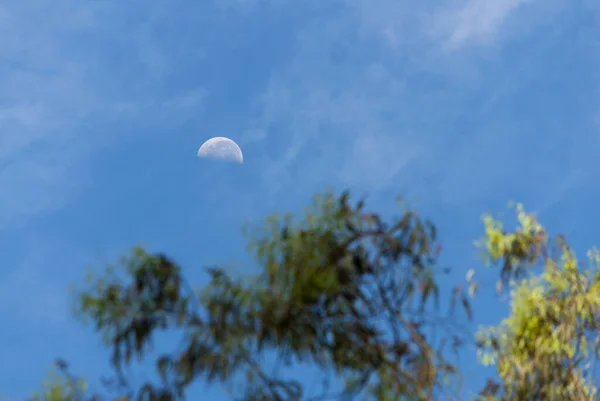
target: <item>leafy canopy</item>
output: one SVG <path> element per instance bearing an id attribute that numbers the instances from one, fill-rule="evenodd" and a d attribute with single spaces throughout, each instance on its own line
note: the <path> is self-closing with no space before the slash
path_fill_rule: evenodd
<path id="1" fill-rule="evenodd" d="M 136 394 L 139 400 L 174 399 L 182 397 L 190 383 L 202 379 L 208 382 L 231 382 L 242 375 L 242 389 L 235 399 L 285 401 L 313 399 L 298 380 L 267 373 L 261 362 L 265 356 L 274 355 L 277 363 L 291 368 L 305 362 L 319 370 L 324 377 L 332 374 L 345 383 L 339 396 L 351 397 L 359 394 L 366 400 L 430 400 L 456 372 L 456 367 L 447 360 L 441 346 L 449 341 L 447 337 L 439 335 L 437 345 L 427 336 L 432 328 L 443 325 L 432 314 L 440 298 L 435 278 L 441 272 L 436 268 L 437 250 L 435 227 L 407 208 L 398 219 L 386 223 L 376 214 L 365 211 L 364 202 L 351 203 L 346 192 L 339 199 L 330 194 L 316 199 L 301 221 L 296 221 L 290 216 L 269 218 L 264 226 L 250 230 L 250 251 L 254 253 L 261 271 L 239 279 L 220 268 L 207 269 L 211 282 L 199 291 L 193 291 L 183 278 L 180 267 L 164 255 L 149 254 L 138 248 L 101 278 L 93 277 L 90 288 L 80 294 L 79 311 L 103 336 L 111 350 L 113 364 L 122 379 L 123 368 L 130 364 L 133 357 L 145 357 L 157 329 L 177 328 L 183 332 L 183 349 L 160 357 L 155 364 L 163 381 L 158 385 L 147 384 Z M 321 396 L 329 396 L 325 382 Z M 461 302 L 468 307 L 464 294 Z"/>
<path id="2" fill-rule="evenodd" d="M 488 216 L 484 218 L 486 231 L 484 242 L 490 260 L 502 264 L 502 277 L 509 282 L 511 293 L 511 314 L 498 325 L 483 330 L 477 335 L 483 364 L 495 363 L 501 383 L 490 382 L 483 393 L 489 399 L 524 401 L 581 401 L 598 399 L 597 387 L 594 383 L 594 366 L 600 347 L 600 324 L 598 320 L 600 308 L 600 274 L 598 269 L 599 253 L 594 249 L 588 252 L 588 262 L 585 268 L 577 259 L 575 253 L 561 235 L 550 241 L 545 230 L 532 214 L 526 213 L 521 205 L 517 205 L 518 228 L 514 232 L 504 233 L 501 224 Z M 518 276 L 518 281 L 509 279 Z"/>

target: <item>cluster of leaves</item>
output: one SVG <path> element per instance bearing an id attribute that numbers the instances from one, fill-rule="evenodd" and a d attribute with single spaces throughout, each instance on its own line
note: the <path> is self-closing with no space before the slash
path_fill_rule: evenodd
<path id="1" fill-rule="evenodd" d="M 600 308 L 600 275 L 598 271 L 598 253 L 594 250 L 588 253 L 590 264 L 583 269 L 575 254 L 561 235 L 551 241 L 533 214 L 527 214 L 519 204 L 517 210 L 519 226 L 514 232 L 505 233 L 500 223 L 487 216 L 485 220 L 486 230 L 484 245 L 491 260 L 502 263 L 502 279 L 508 281 L 511 291 L 511 314 L 497 326 L 482 330 L 478 337 L 483 364 L 496 364 L 500 382 L 490 381 L 480 397 L 484 400 L 541 401 L 575 401 L 598 400 L 598 393 L 594 381 L 594 364 L 600 349 L 600 324 L 598 320 Z M 535 267 L 542 267 L 542 273 L 535 274 Z"/>
<path id="2" fill-rule="evenodd" d="M 148 383 L 132 396 L 140 400 L 170 400 L 182 398 L 193 381 L 230 382 L 240 375 L 244 377 L 240 400 L 289 401 L 312 400 L 322 397 L 341 397 L 348 399 L 359 395 L 365 400 L 431 400 L 446 388 L 444 384 L 456 373 L 456 368 L 446 358 L 442 346 L 452 340 L 456 346 L 459 338 L 446 327 L 441 328 L 437 344 L 427 335 L 444 322 L 432 317 L 440 298 L 435 278 L 440 272 L 435 267 L 439 247 L 434 226 L 407 208 L 398 219 L 386 224 L 379 215 L 365 211 L 364 202 L 350 203 L 348 193 L 337 198 L 331 195 L 316 199 L 303 220 L 298 222 L 290 216 L 268 219 L 264 228 L 251 231 L 250 251 L 254 253 L 261 269 L 257 274 L 236 279 L 221 268 L 208 269 L 211 282 L 200 291 L 192 291 L 183 279 L 180 267 L 163 255 L 149 254 L 138 248 L 105 276 L 92 278 L 93 286 L 80 293 L 78 307 L 81 317 L 91 320 L 111 348 L 113 365 L 119 373 L 135 357 L 144 358 L 157 330 L 177 328 L 184 333 L 182 348 L 157 360 L 157 368 L 162 379 L 160 385 Z M 262 362 L 264 355 L 274 355 L 277 362 L 289 367 L 304 362 L 345 382 L 341 393 L 330 394 L 325 384 L 318 397 L 305 394 L 301 383 L 266 371 Z M 459 297 L 465 307 L 469 306 L 465 295 L 456 290 L 452 304 Z"/>
<path id="3" fill-rule="evenodd" d="M 66 365 L 60 360 L 57 364 L 60 369 L 55 371 L 52 371 L 49 377 L 42 385 L 42 389 L 34 393 L 27 401 L 84 401 L 86 393 L 87 386 L 84 380 L 72 377 L 63 367 Z"/>

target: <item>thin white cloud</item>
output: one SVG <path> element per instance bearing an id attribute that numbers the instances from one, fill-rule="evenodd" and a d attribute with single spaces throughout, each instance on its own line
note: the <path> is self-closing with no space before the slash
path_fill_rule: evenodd
<path id="1" fill-rule="evenodd" d="M 487 1 L 467 0 L 461 0 L 458 4 L 454 4 L 435 15 L 434 25 L 441 35 L 445 36 L 442 43 L 446 49 L 453 50 L 471 43 L 488 43 L 493 41 L 508 18 L 520 8 L 533 2 L 533 0 L 491 0 Z"/>
<path id="2" fill-rule="evenodd" d="M 297 51 L 290 64 L 275 74 L 259 99 L 263 111 L 252 123 L 241 142 L 249 144 L 256 141 L 263 141 L 280 150 L 265 153 L 266 159 L 264 180 L 272 192 L 291 187 L 298 189 L 325 183 L 346 185 L 371 190 L 381 189 L 392 184 L 425 149 L 426 136 L 416 136 L 415 127 L 408 123 L 415 111 L 414 105 L 406 106 L 402 104 L 411 94 L 406 86 L 407 72 L 402 63 L 402 52 L 412 45 L 412 40 L 405 38 L 401 41 L 390 37 L 408 31 L 401 21 L 410 22 L 407 3 L 382 0 L 367 6 L 366 2 L 346 2 L 346 7 L 307 25 L 298 35 Z M 389 56 L 388 45 L 393 45 L 401 54 Z"/>
<path id="3" fill-rule="evenodd" d="M 394 188 L 456 204 L 478 200 L 502 188 L 519 191 L 528 177 L 542 183 L 551 170 L 557 182 L 570 182 L 569 173 L 557 171 L 551 163 L 532 166 L 527 162 L 526 150 L 519 144 L 533 141 L 536 129 L 525 120 L 511 116 L 510 98 L 526 96 L 527 71 L 511 70 L 511 63 L 482 62 L 475 49 L 471 52 L 459 51 L 470 44 L 493 45 L 499 50 L 506 35 L 502 31 L 509 23 L 512 36 L 526 30 L 556 15 L 558 0 L 536 12 L 537 3 L 527 0 L 459 1 L 431 8 L 417 7 L 414 11 L 403 1 L 374 0 L 352 2 L 319 17 L 318 23 L 308 24 L 297 34 L 296 51 L 289 63 L 275 72 L 260 99 L 262 110 L 251 124 L 243 140 L 251 147 L 258 140 L 266 158 L 264 184 L 273 191 L 306 191 L 322 183 L 338 183 L 369 190 Z M 514 163 L 502 163 L 504 156 L 513 153 Z M 547 160 L 558 157 L 554 150 L 545 153 Z M 540 184 L 539 194 L 553 190 Z M 518 24 L 507 22 L 514 16 Z M 529 6 L 526 13 L 515 16 Z M 542 55 L 551 59 L 552 52 Z"/>
<path id="4" fill-rule="evenodd" d="M 15 222 L 21 222 L 64 206 L 84 187 L 89 179 L 89 162 L 92 154 L 125 135 L 142 135 L 141 126 L 180 123 L 185 115 L 197 112 L 206 94 L 202 88 L 187 87 L 187 92 L 158 97 L 143 91 L 143 83 L 149 85 L 164 79 L 175 61 L 165 55 L 166 50 L 155 39 L 158 34 L 146 24 L 130 24 L 130 19 L 121 11 L 121 5 L 113 2 L 79 2 L 70 0 L 44 1 L 32 2 L 8 1 L 0 10 L 0 89 L 0 203 L 0 230 Z M 129 132 L 114 127 L 126 124 Z M 157 10 L 145 9 L 150 17 Z M 124 59 L 118 56 L 120 52 L 128 56 Z M 123 26 L 123 32 L 114 28 Z"/>
<path id="5" fill-rule="evenodd" d="M 298 34 L 297 51 L 290 64 L 273 76 L 259 99 L 262 111 L 252 123 L 241 142 L 247 146 L 259 140 L 278 150 L 265 151 L 264 180 L 272 192 L 292 185 L 297 189 L 326 182 L 333 177 L 341 183 L 373 189 L 388 185 L 393 179 L 420 150 L 417 143 L 405 143 L 396 129 L 410 111 L 397 109 L 395 97 L 406 96 L 402 73 L 392 72 L 388 66 L 364 56 L 362 47 L 369 38 L 357 39 L 355 33 L 357 14 L 352 10 L 343 10 L 328 20 L 310 24 Z M 411 133 L 407 130 L 404 137 L 411 137 Z M 298 161 L 311 160 L 307 165 Z"/>

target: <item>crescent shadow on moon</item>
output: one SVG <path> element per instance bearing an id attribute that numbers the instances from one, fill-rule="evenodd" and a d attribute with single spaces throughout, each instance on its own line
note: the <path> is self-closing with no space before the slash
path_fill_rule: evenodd
<path id="1" fill-rule="evenodd" d="M 224 137 L 213 137 L 202 144 L 197 153 L 198 157 L 216 159 L 226 161 L 234 161 L 240 164 L 243 164 L 243 154 L 239 146 L 231 139 Z"/>

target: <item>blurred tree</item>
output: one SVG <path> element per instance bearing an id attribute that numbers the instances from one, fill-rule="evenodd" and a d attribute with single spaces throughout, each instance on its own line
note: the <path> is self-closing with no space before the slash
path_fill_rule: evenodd
<path id="1" fill-rule="evenodd" d="M 407 208 L 399 219 L 386 222 L 377 214 L 365 211 L 363 202 L 351 203 L 345 192 L 340 198 L 329 195 L 316 199 L 302 221 L 296 221 L 291 216 L 269 218 L 264 226 L 249 231 L 250 251 L 255 254 L 261 270 L 254 275 L 236 278 L 220 268 L 208 269 L 211 282 L 199 291 L 194 291 L 182 277 L 180 267 L 165 255 L 148 253 L 139 248 L 101 277 L 91 277 L 91 287 L 79 294 L 78 315 L 93 323 L 111 349 L 113 365 L 121 381 L 126 382 L 123 370 L 133 359 L 146 356 L 156 330 L 176 328 L 184 333 L 183 347 L 176 352 L 159 357 L 156 364 L 162 383 L 148 383 L 130 396 L 142 400 L 168 400 L 181 398 L 190 384 L 197 380 L 228 383 L 235 381 L 243 386 L 234 399 L 249 401 L 291 401 L 329 399 L 351 399 L 360 395 L 362 400 L 431 400 L 447 391 L 457 369 L 448 359 L 443 345 L 450 344 L 457 348 L 461 341 L 459 330 L 450 326 L 458 321 L 438 315 L 439 293 L 436 278 L 445 272 L 435 266 L 439 250 L 435 227 Z M 307 393 L 301 382 L 267 370 L 262 360 L 271 355 L 276 362 L 289 368 L 307 363 L 321 372 L 323 378 L 332 376 L 344 385 L 340 392 L 331 394 L 326 380 L 317 395 Z M 467 296 L 458 288 L 452 294 L 451 306 L 458 304 L 470 311 Z"/>
<path id="2" fill-rule="evenodd" d="M 525 213 L 521 205 L 517 205 L 519 226 L 515 231 L 507 233 L 503 231 L 501 224 L 489 216 L 485 217 L 486 235 L 483 244 L 490 261 L 502 263 L 502 283 L 508 283 L 511 291 L 511 314 L 497 326 L 482 330 L 478 336 L 481 357 L 484 364 L 496 364 L 499 381 L 490 380 L 481 395 L 481 400 L 542 401 L 575 401 L 598 400 L 597 388 L 595 384 L 594 367 L 600 347 L 599 333 L 600 289 L 600 275 L 598 269 L 599 254 L 595 249 L 588 253 L 590 263 L 584 269 L 561 235 L 550 241 L 545 231 L 532 214 Z"/>

